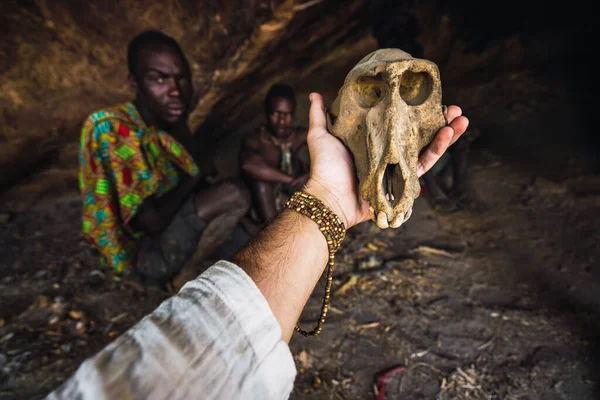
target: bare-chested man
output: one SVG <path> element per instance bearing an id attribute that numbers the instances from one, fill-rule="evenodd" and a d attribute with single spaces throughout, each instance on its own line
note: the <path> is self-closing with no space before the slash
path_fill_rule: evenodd
<path id="1" fill-rule="evenodd" d="M 291 86 L 284 84 L 276 84 L 271 87 L 266 96 L 264 105 L 266 116 L 266 123 L 255 132 L 247 136 L 242 143 L 240 163 L 243 177 L 251 190 L 254 210 L 259 223 L 263 224 L 273 219 L 286 199 L 305 184 L 308 178 L 309 165 L 308 156 L 308 148 L 306 143 L 307 129 L 293 126 L 296 107 L 295 93 Z"/>

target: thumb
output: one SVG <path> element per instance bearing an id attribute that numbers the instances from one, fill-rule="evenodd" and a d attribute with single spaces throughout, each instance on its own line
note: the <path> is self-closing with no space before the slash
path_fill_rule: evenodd
<path id="1" fill-rule="evenodd" d="M 326 130 L 326 120 L 325 109 L 322 96 L 318 93 L 311 93 L 309 97 L 311 104 L 309 114 L 309 134 L 320 133 L 324 130 Z"/>

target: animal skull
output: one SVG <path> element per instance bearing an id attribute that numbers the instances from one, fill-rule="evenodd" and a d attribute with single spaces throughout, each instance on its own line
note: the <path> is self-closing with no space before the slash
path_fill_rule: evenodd
<path id="1" fill-rule="evenodd" d="M 399 227 L 410 217 L 414 201 L 420 195 L 420 186 L 417 174 L 417 164 L 420 151 L 431 142 L 437 131 L 447 123 L 446 108 L 441 102 L 441 83 L 438 69 L 435 63 L 424 59 L 416 59 L 400 49 L 380 49 L 363 58 L 347 75 L 343 86 L 328 110 L 328 130 L 343 141 L 353 154 L 359 181 L 359 194 L 370 203 L 371 217 L 381 229 Z"/>

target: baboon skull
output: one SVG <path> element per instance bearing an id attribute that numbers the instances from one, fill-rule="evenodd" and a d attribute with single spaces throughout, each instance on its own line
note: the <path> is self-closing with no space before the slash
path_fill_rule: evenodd
<path id="1" fill-rule="evenodd" d="M 417 174 L 417 162 L 421 150 L 431 142 L 437 131 L 447 123 L 446 107 L 442 105 L 442 93 L 439 71 L 435 63 L 424 59 L 416 59 L 400 49 L 380 49 L 366 56 L 349 72 L 342 87 L 327 112 L 329 131 L 344 142 L 353 155 L 359 181 L 359 194 L 370 203 L 371 217 L 381 229 L 399 227 L 410 217 L 414 201 L 420 195 L 420 186 Z"/>

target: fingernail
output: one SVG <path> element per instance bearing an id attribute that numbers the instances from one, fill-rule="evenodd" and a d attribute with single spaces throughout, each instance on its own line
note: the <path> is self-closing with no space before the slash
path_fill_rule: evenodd
<path id="1" fill-rule="evenodd" d="M 313 99 L 313 96 L 312 92 L 309 96 L 309 99 L 312 103 Z"/>

